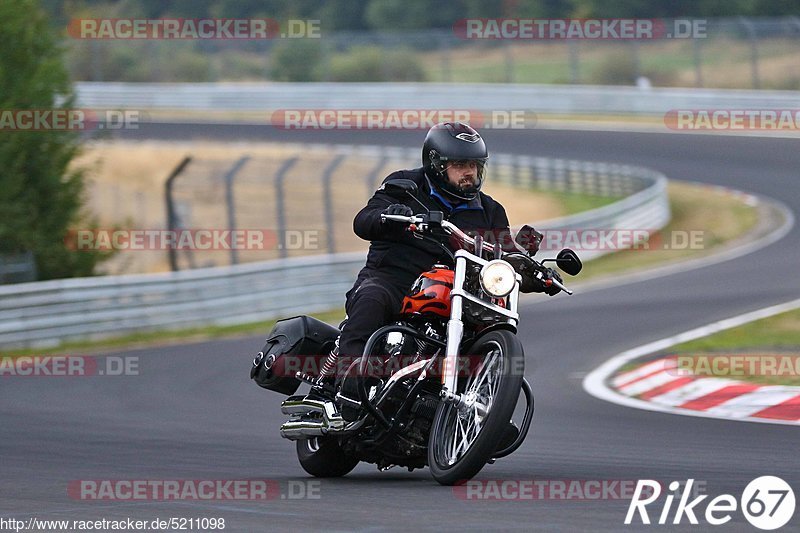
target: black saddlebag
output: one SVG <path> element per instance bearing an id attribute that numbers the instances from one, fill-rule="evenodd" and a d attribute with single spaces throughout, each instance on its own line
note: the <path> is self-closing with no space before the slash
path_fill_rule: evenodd
<path id="1" fill-rule="evenodd" d="M 335 340 L 340 334 L 340 330 L 326 323 L 309 316 L 298 316 L 278 321 L 268 335 L 264 346 L 253 361 L 250 376 L 261 387 L 286 395 L 294 394 L 302 382 L 294 376 L 298 371 L 315 377 L 319 375 L 320 368 L 335 344 Z"/>

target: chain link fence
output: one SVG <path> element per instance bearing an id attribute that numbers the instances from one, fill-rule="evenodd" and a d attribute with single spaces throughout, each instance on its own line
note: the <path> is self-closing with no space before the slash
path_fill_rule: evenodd
<path id="1" fill-rule="evenodd" d="M 396 150 L 387 152 L 376 147 L 332 147 L 325 158 L 315 159 L 321 148 L 306 147 L 306 168 L 294 157 L 240 159 L 223 164 L 206 160 L 184 160 L 172 175 L 172 194 L 168 195 L 169 228 L 227 226 L 233 214 L 237 228 L 257 223 L 285 229 L 288 238 L 275 237 L 273 244 L 287 243 L 287 247 L 256 251 L 259 259 L 278 256 L 272 261 L 250 261 L 243 249 L 239 256 L 194 250 L 175 259 L 182 271 L 69 279 L 0 286 L 0 348 L 27 348 L 51 346 L 68 340 L 98 339 L 136 332 L 255 322 L 280 316 L 326 310 L 342 305 L 344 295 L 364 262 L 364 252 L 339 253 L 346 244 L 336 239 L 352 232 L 349 221 L 382 176 L 384 166 L 416 160 L 417 151 Z M 552 230 L 575 228 L 588 229 L 663 228 L 670 219 L 665 176 L 649 169 L 618 165 L 496 154 L 497 165 L 492 175 L 499 181 L 524 187 L 538 185 L 557 190 L 630 195 L 602 207 L 542 224 L 539 229 Z M 310 230 L 313 223 L 322 233 L 318 246 L 289 250 L 289 232 L 296 228 Z M 303 188 L 322 172 L 343 180 L 335 194 L 326 194 L 325 187 Z M 580 252 L 584 261 L 604 252 Z M 347 211 L 347 224 L 330 224 L 345 219 L 341 211 Z M 192 268 L 215 264 L 216 268 Z M 232 193 L 225 191 L 232 180 Z"/>
<path id="2" fill-rule="evenodd" d="M 365 250 L 367 245 L 353 233 L 351 221 L 388 173 L 399 168 L 413 168 L 418 151 L 364 146 L 317 147 L 313 149 L 305 146 L 302 157 L 294 155 L 272 158 L 245 156 L 225 162 L 194 158 L 167 190 L 166 202 L 170 216 L 166 227 L 170 230 L 239 232 L 244 235 L 238 246 L 183 250 L 172 252 L 171 267 L 176 270 L 229 265 L 256 261 Z M 623 165 L 497 154 L 490 169 L 492 186 L 509 186 L 504 192 L 518 191 L 517 196 L 531 191 L 563 193 L 608 198 L 604 203 L 611 203 L 652 187 L 657 179 L 644 169 Z M 528 204 L 527 219 L 511 221 L 517 225 L 536 222 L 536 205 Z M 520 199 L 506 196 L 501 198 L 508 208 Z M 653 227 L 660 227 L 660 218 Z"/>

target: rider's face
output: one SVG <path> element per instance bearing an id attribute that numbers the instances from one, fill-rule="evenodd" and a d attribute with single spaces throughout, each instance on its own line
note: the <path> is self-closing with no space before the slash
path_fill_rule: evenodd
<path id="1" fill-rule="evenodd" d="M 477 185 L 478 179 L 479 163 L 474 160 L 464 160 L 460 161 L 451 161 L 447 163 L 446 172 L 448 182 L 462 190 L 466 188 L 472 187 Z"/>

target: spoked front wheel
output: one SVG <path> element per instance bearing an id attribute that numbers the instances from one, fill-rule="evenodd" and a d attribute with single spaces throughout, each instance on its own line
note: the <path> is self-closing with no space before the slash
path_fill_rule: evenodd
<path id="1" fill-rule="evenodd" d="M 440 402 L 431 430 L 428 447 L 428 463 L 434 479 L 444 485 L 450 485 L 473 478 L 492 457 L 498 445 L 498 440 L 507 428 L 519 397 L 524 370 L 524 354 L 522 344 L 511 331 L 497 329 L 479 338 L 466 355 L 482 357 L 482 361 L 469 376 L 460 377 L 458 391 L 463 401 L 456 403 Z"/>

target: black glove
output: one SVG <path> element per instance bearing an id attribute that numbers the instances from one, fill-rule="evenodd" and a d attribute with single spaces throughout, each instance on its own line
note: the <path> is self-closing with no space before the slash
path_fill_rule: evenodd
<path id="1" fill-rule="evenodd" d="M 547 268 L 547 274 L 544 278 L 545 280 L 550 279 L 554 279 L 563 284 L 563 280 L 558 272 L 551 268 Z M 544 290 L 545 293 L 551 296 L 553 296 L 561 292 L 561 289 L 552 283 L 551 285 Z"/>
<path id="2" fill-rule="evenodd" d="M 392 204 L 383 210 L 381 214 L 392 215 L 396 215 L 409 216 L 413 215 L 413 210 L 408 206 L 404 204 Z M 383 222 L 397 222 L 390 220 L 386 220 Z"/>

